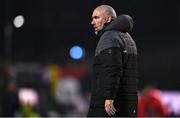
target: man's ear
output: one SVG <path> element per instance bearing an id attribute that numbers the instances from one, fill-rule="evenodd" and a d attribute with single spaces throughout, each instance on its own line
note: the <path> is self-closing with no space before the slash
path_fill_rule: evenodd
<path id="1" fill-rule="evenodd" d="M 107 22 L 108 23 L 112 21 L 112 17 L 108 17 Z"/>

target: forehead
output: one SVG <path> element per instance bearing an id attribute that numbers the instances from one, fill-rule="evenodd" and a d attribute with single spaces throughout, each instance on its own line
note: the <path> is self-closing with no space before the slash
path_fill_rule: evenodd
<path id="1" fill-rule="evenodd" d="M 100 16 L 103 15 L 103 10 L 98 8 L 96 8 L 93 12 L 92 17 L 96 16 Z"/>

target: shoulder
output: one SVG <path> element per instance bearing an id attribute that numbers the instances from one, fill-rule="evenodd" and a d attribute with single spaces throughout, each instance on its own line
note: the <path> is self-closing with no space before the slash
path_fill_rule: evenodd
<path id="1" fill-rule="evenodd" d="M 109 31 L 105 31 L 103 35 L 101 36 L 100 40 L 102 40 L 104 42 L 113 43 L 111 44 L 116 44 L 116 47 L 120 47 L 118 46 L 123 45 L 122 36 L 121 37 L 121 32 L 120 32 L 116 30 L 111 30 Z"/>
<path id="2" fill-rule="evenodd" d="M 105 31 L 101 37 L 101 38 L 110 39 L 115 38 L 119 38 L 119 32 L 115 30 L 111 30 L 109 31 Z"/>
<path id="3" fill-rule="evenodd" d="M 96 49 L 96 52 L 100 52 L 108 48 L 114 47 L 121 48 L 122 48 L 120 35 L 118 31 L 112 31 L 114 30 L 110 31 L 105 31 L 102 36 L 101 36 Z"/>

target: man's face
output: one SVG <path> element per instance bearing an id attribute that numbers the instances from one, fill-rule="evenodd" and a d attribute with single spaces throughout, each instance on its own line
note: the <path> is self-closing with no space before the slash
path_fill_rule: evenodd
<path id="1" fill-rule="evenodd" d="M 101 9 L 95 9 L 92 15 L 92 20 L 91 24 L 93 25 L 95 32 L 95 34 L 99 33 L 97 32 L 103 29 L 105 24 L 105 23 L 109 22 L 108 19 L 108 18 Z"/>

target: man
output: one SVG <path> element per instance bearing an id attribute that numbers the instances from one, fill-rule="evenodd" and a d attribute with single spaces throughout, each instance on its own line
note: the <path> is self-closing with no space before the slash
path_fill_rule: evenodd
<path id="1" fill-rule="evenodd" d="M 88 116 L 136 116 L 137 112 L 137 99 L 138 101 L 137 94 L 137 55 L 136 44 L 128 33 L 128 32 L 132 30 L 133 24 L 132 18 L 127 15 L 121 15 L 117 18 L 116 13 L 112 7 L 107 5 L 98 6 L 93 12 L 91 25 L 93 25 L 98 43 L 96 48 L 94 61 L 93 68 L 93 72 L 94 76 L 92 86 L 92 90 L 91 101 Z"/>

